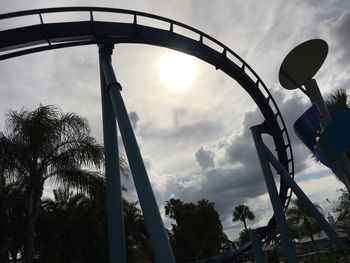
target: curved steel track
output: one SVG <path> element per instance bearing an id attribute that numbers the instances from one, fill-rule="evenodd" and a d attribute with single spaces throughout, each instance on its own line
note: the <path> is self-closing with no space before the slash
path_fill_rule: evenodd
<path id="1" fill-rule="evenodd" d="M 55 49 L 83 45 L 100 44 L 138 43 L 171 48 L 192 55 L 214 66 L 236 80 L 248 93 L 254 101 L 264 116 L 264 130 L 273 137 L 279 161 L 287 168 L 290 176 L 294 178 L 294 166 L 293 155 L 290 141 L 284 121 L 275 101 L 264 83 L 252 68 L 239 56 L 229 48 L 212 37 L 194 28 L 179 22 L 152 14 L 128 10 L 97 7 L 63 7 L 22 11 L 0 15 L 0 22 L 9 19 L 14 21 L 19 20 L 23 17 L 31 17 L 39 22 L 32 25 L 20 26 L 0 31 L 0 60 L 7 59 L 32 53 Z M 87 14 L 88 19 L 81 21 L 67 21 L 53 22 L 44 22 L 52 14 L 62 15 L 70 12 Z M 249 243 L 236 250 L 228 253 L 205 261 L 210 262 L 224 261 L 251 248 Z M 291 191 L 281 180 L 280 187 L 280 199 L 286 211 L 291 198 Z M 95 18 L 97 14 L 108 14 L 124 15 L 122 21 L 102 21 Z M 277 227 L 273 216 L 267 226 L 260 228 L 260 236 L 267 237 Z M 149 23 L 139 21 L 147 19 Z M 157 26 L 150 26 L 153 22 Z"/>

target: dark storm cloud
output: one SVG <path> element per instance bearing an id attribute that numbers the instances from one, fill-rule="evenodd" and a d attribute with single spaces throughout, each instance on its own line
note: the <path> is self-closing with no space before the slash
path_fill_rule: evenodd
<path id="1" fill-rule="evenodd" d="M 213 168 L 214 166 L 214 159 L 213 161 L 214 156 L 213 152 L 206 150 L 202 147 L 195 153 L 196 159 L 197 161 L 200 166 L 203 170 L 206 170 L 208 168 Z"/>

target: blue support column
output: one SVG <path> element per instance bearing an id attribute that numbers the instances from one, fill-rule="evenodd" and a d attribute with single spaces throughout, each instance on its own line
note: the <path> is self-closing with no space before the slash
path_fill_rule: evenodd
<path id="1" fill-rule="evenodd" d="M 175 263 L 175 261 L 161 217 L 158 208 L 156 201 L 143 161 L 129 118 L 125 105 L 120 92 L 121 87 L 116 78 L 114 72 L 111 62 L 111 52 L 103 52 L 101 58 L 101 63 L 103 71 L 107 84 L 108 93 L 111 99 L 114 111 L 116 116 L 131 170 L 137 192 L 147 228 L 150 238 L 156 263 Z M 109 48 L 112 49 L 111 45 Z"/>
<path id="2" fill-rule="evenodd" d="M 258 229 L 252 229 L 248 231 L 251 239 L 253 252 L 254 256 L 254 262 L 257 263 L 263 263 L 265 262 L 265 258 L 264 254 L 262 250 L 261 244 L 261 240 L 259 236 Z"/>
<path id="3" fill-rule="evenodd" d="M 281 178 L 287 186 L 291 188 L 291 189 L 302 202 L 310 215 L 315 218 L 316 221 L 329 237 L 335 245 L 339 248 L 344 248 L 344 244 L 332 227 L 330 225 L 302 190 L 288 174 L 285 167 L 280 163 L 266 146 L 267 145 L 263 145 L 264 150 L 266 155 L 268 159 L 281 176 Z"/>
<path id="4" fill-rule="evenodd" d="M 251 131 L 253 136 L 258 155 L 262 169 L 268 191 L 273 209 L 279 232 L 280 232 L 283 244 L 283 247 L 288 260 L 288 262 L 297 262 L 297 257 L 288 228 L 280 199 L 273 176 L 270 165 L 269 161 L 265 155 L 264 144 L 261 137 L 262 129 L 262 125 L 251 127 Z"/>
<path id="5" fill-rule="evenodd" d="M 109 263 L 126 263 L 126 256 L 125 241 L 123 217 L 122 197 L 120 175 L 118 147 L 116 121 L 111 102 L 107 93 L 106 82 L 102 68 L 102 62 L 105 50 L 99 50 L 100 66 L 101 90 L 102 107 L 103 127 L 105 162 L 106 189 L 107 195 L 107 219 L 108 225 Z"/>

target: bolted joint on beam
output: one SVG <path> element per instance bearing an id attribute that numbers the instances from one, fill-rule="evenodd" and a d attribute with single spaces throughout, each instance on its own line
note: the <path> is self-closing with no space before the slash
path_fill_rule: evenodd
<path id="1" fill-rule="evenodd" d="M 119 89 L 121 91 L 122 91 L 122 87 L 120 83 L 118 82 L 110 82 L 112 83 L 108 83 L 106 87 L 107 93 L 108 93 L 111 88 L 115 87 Z"/>
<path id="2" fill-rule="evenodd" d="M 264 124 L 259 124 L 261 125 L 257 125 L 250 127 L 251 131 L 255 133 L 256 134 L 261 134 L 265 133 Z"/>
<path id="3" fill-rule="evenodd" d="M 98 44 L 99 52 L 100 53 L 104 53 L 108 55 L 112 55 L 113 54 L 114 44 Z"/>
<path id="4" fill-rule="evenodd" d="M 277 173 L 277 174 L 281 175 L 282 173 L 287 172 L 288 174 L 288 171 L 286 167 L 284 166 L 279 169 L 276 169 Z"/>
<path id="5" fill-rule="evenodd" d="M 270 121 L 269 123 L 266 119 L 264 122 L 258 125 L 253 126 L 250 128 L 253 132 L 253 130 L 258 133 L 261 134 L 265 134 L 272 135 Z"/>

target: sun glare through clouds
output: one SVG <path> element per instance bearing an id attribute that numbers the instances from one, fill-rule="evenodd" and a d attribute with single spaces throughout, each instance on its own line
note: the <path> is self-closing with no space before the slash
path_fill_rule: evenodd
<path id="1" fill-rule="evenodd" d="M 175 51 L 170 51 L 161 57 L 159 61 L 159 73 L 160 79 L 164 86 L 173 92 L 180 92 L 190 88 L 191 84 L 195 79 L 197 75 L 197 68 L 198 68 L 196 59 L 194 57 Z"/>

